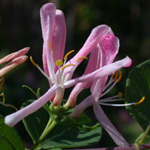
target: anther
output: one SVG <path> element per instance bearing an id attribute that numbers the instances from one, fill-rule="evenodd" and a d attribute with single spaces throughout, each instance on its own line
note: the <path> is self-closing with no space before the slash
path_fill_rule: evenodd
<path id="1" fill-rule="evenodd" d="M 117 79 L 118 77 L 118 71 L 117 71 L 111 75 L 114 76 L 115 75 L 114 79 L 113 80 L 114 83 Z"/>
<path id="2" fill-rule="evenodd" d="M 65 69 L 67 67 L 72 66 L 76 66 L 73 64 L 70 64 L 66 65 L 62 67 L 61 66 L 61 70 Z"/>
<path id="3" fill-rule="evenodd" d="M 143 97 L 139 102 L 135 103 L 135 107 L 136 106 L 140 104 L 145 100 L 145 96 L 143 96 Z"/>
<path id="4" fill-rule="evenodd" d="M 67 59 L 67 58 L 70 54 L 74 52 L 74 50 L 69 51 L 64 57 L 64 60 Z"/>
<path id="5" fill-rule="evenodd" d="M 111 75 L 114 76 L 115 74 L 114 80 L 113 78 L 113 82 L 117 81 L 118 82 L 121 80 L 122 76 L 122 74 L 120 70 L 117 71 Z M 119 76 L 118 77 L 118 75 L 119 75 Z"/>
<path id="6" fill-rule="evenodd" d="M 120 70 L 118 70 L 119 74 L 119 76 L 117 80 L 118 83 L 121 79 L 122 78 L 122 74 Z"/>
<path id="7" fill-rule="evenodd" d="M 4 93 L 1 93 L 0 96 L 4 97 L 3 98 L 3 103 L 5 103 L 5 97 Z"/>
<path id="8" fill-rule="evenodd" d="M 87 57 L 83 56 L 84 57 L 80 57 L 75 61 L 77 62 L 81 59 L 89 59 Z"/>
<path id="9" fill-rule="evenodd" d="M 122 99 L 123 97 L 123 93 L 122 92 L 118 92 L 119 99 Z"/>
<path id="10" fill-rule="evenodd" d="M 47 39 L 47 42 L 51 50 L 54 52 L 54 51 L 51 45 Z"/>
<path id="11" fill-rule="evenodd" d="M 4 83 L 4 76 L 2 76 L 0 80 L 1 84 L 0 82 L 0 88 Z"/>
<path id="12" fill-rule="evenodd" d="M 30 60 L 32 64 L 36 67 L 40 66 L 34 62 L 32 56 L 30 56 Z"/>

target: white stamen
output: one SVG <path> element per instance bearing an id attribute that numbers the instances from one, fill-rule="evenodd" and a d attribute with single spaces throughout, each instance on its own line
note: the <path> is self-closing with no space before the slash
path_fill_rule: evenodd
<path id="1" fill-rule="evenodd" d="M 109 80 L 109 81 L 105 86 L 103 90 L 104 92 L 108 86 L 111 85 L 112 81 L 113 83 L 113 76 L 112 75 L 110 79 Z"/>
<path id="2" fill-rule="evenodd" d="M 51 51 L 51 58 L 50 62 L 51 68 L 52 69 L 51 72 L 51 79 L 56 81 L 56 75 L 54 70 L 54 66 L 53 55 L 53 51 Z"/>
<path id="3" fill-rule="evenodd" d="M 122 101 L 126 100 L 124 99 L 100 99 L 99 104 L 104 102 L 108 103 L 106 102 L 109 102 Z"/>
<path id="4" fill-rule="evenodd" d="M 116 85 L 117 81 L 117 79 L 108 90 L 107 90 L 103 93 L 102 93 L 101 97 L 105 95 L 109 92 L 110 92 L 112 88 Z"/>
<path id="5" fill-rule="evenodd" d="M 68 75 L 67 74 L 64 80 L 64 84 L 67 80 L 68 82 L 68 80 L 72 75 L 77 67 L 79 63 L 78 61 Z"/>
<path id="6" fill-rule="evenodd" d="M 137 103 L 133 103 L 121 104 L 112 104 L 104 103 L 100 103 L 100 105 L 110 106 L 117 107 L 121 107 L 134 105 Z"/>
<path id="7" fill-rule="evenodd" d="M 50 77 L 38 66 L 39 67 L 37 67 L 42 74 L 52 83 L 53 83 Z"/>

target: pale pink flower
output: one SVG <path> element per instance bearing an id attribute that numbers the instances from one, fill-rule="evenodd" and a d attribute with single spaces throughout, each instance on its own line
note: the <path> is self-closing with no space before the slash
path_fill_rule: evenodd
<path id="1" fill-rule="evenodd" d="M 64 58 L 64 62 L 62 62 L 64 51 L 66 35 L 66 26 L 64 16 L 62 11 L 56 9 L 54 4 L 48 3 L 43 6 L 40 11 L 43 37 L 44 42 L 43 47 L 43 58 L 44 72 L 37 64 L 33 63 L 43 74 L 48 80 L 50 84 L 50 89 L 43 95 L 38 99 L 31 104 L 24 108 L 12 114 L 5 117 L 5 123 L 10 126 L 13 126 L 22 119 L 27 116 L 34 112 L 43 106 L 53 95 L 53 105 L 59 107 L 62 101 L 65 89 L 75 85 L 78 83 L 88 82 L 88 88 L 94 80 L 102 79 L 112 74 L 123 67 L 128 67 L 131 63 L 131 59 L 128 57 L 114 63 L 110 63 L 104 67 L 96 68 L 88 73 L 78 78 L 72 79 L 72 75 L 77 67 L 86 56 L 97 47 L 98 44 L 102 42 L 103 37 L 108 34 L 113 34 L 111 28 L 106 25 L 100 25 L 93 29 L 90 35 L 85 43 L 78 53 L 70 60 L 67 63 L 67 59 L 68 53 Z M 90 64 L 90 68 L 95 67 L 95 64 Z M 70 107 L 72 105 L 69 103 Z"/>
<path id="2" fill-rule="evenodd" d="M 103 111 L 100 105 L 107 105 L 112 106 L 113 104 L 112 105 L 105 102 L 115 101 L 118 96 L 114 96 L 110 98 L 103 99 L 99 99 L 108 93 L 115 85 L 118 81 L 120 77 L 119 75 L 115 80 L 113 75 L 110 79 L 107 84 L 106 84 L 108 76 L 107 75 L 97 80 L 94 80 L 90 82 L 86 82 L 78 83 L 74 88 L 72 91 L 66 104 L 66 106 L 73 106 L 76 101 L 78 95 L 83 89 L 91 87 L 91 95 L 81 102 L 69 116 L 74 118 L 78 118 L 84 110 L 88 107 L 93 105 L 93 109 L 96 116 L 98 120 L 104 128 L 109 134 L 117 145 L 120 146 L 127 146 L 128 144 L 126 141 L 113 125 L 107 117 Z M 89 62 L 84 74 L 86 74 L 98 69 L 101 68 L 101 69 L 109 66 L 113 61 L 119 49 L 119 40 L 112 32 L 111 34 L 104 35 L 102 39 L 91 53 Z M 112 65 L 112 69 L 117 66 Z M 91 64 L 95 64 L 95 66 L 93 65 Z M 108 88 L 107 89 L 107 90 L 104 89 Z M 119 63 L 118 66 L 120 65 Z"/>

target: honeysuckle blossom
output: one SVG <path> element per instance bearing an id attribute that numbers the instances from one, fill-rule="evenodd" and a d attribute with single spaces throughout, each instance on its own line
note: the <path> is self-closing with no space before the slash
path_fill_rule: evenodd
<path id="1" fill-rule="evenodd" d="M 3 58 L 0 59 L 0 64 L 6 63 L 8 64 L 4 65 L 1 69 L 0 67 L 0 77 L 1 77 L 8 72 L 17 66 L 26 61 L 27 57 L 28 58 L 25 54 L 29 51 L 29 47 L 25 47 L 27 48 L 24 48 L 18 51 L 12 53 L 8 55 Z"/>
<path id="2" fill-rule="evenodd" d="M 76 102 L 77 97 L 80 92 L 84 89 L 90 87 L 91 87 L 91 95 L 81 102 L 70 115 L 70 117 L 78 118 L 80 116 L 84 109 L 88 107 L 93 105 L 93 108 L 96 116 L 99 121 L 104 128 L 109 134 L 117 145 L 122 146 L 127 146 L 128 144 L 126 141 L 116 129 L 106 116 L 101 107 L 99 104 L 105 104 L 105 102 L 109 102 L 110 101 L 114 99 L 112 98 L 117 98 L 117 96 L 101 100 L 99 100 L 102 96 L 106 95 L 115 85 L 120 79 L 121 78 L 121 74 L 120 70 L 115 74 L 117 75 L 112 75 L 112 76 L 107 84 L 106 84 L 108 76 L 107 75 L 97 80 L 93 80 L 89 86 L 89 82 L 85 82 L 79 83 L 76 85 L 72 91 L 66 104 L 66 106 L 71 106 L 71 104 L 75 104 L 71 102 Z M 93 71 L 98 69 L 101 68 L 101 69 L 109 66 L 113 61 L 119 49 L 119 39 L 112 33 L 104 36 L 102 39 L 91 53 L 89 63 L 86 69 L 84 74 L 86 74 Z M 91 65 L 94 60 L 95 68 Z M 110 88 L 105 91 L 105 89 L 109 87 L 110 85 Z M 114 66 L 115 67 L 117 67 L 112 65 L 112 70 Z"/>
<path id="3" fill-rule="evenodd" d="M 44 43 L 43 44 L 43 61 L 44 71 L 31 59 L 32 63 L 39 69 L 48 80 L 50 84 L 50 87 L 47 92 L 38 99 L 31 104 L 24 108 L 16 112 L 5 117 L 5 123 L 10 126 L 13 126 L 22 119 L 27 116 L 34 112 L 43 106 L 47 101 L 52 100 L 55 107 L 56 105 L 58 110 L 61 104 L 63 97 L 65 89 L 75 85 L 79 83 L 87 83 L 87 87 L 93 86 L 93 81 L 95 80 L 107 78 L 107 76 L 112 74 L 123 67 L 128 67 L 131 63 L 131 59 L 128 57 L 116 62 L 108 64 L 90 71 L 87 71 L 87 73 L 80 77 L 73 79 L 72 80 L 72 76 L 75 70 L 78 66 L 86 57 L 90 53 L 98 46 L 100 46 L 99 43 L 103 44 L 103 38 L 108 35 L 112 34 L 114 37 L 114 35 L 110 27 L 106 25 L 101 25 L 94 28 L 83 46 L 79 51 L 73 58 L 68 61 L 67 60 L 68 55 L 74 51 L 71 51 L 63 57 L 66 37 L 66 26 L 64 16 L 62 10 L 57 10 L 54 4 L 48 3 L 43 6 L 40 11 L 43 39 Z M 90 68 L 95 67 L 95 62 L 94 64 L 90 63 Z M 71 105 L 70 103 L 65 107 L 70 107 Z M 76 103 L 72 101 L 73 105 Z"/>

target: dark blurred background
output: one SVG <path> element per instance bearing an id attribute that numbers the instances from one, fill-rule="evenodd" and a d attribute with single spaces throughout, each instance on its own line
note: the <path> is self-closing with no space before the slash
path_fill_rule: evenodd
<path id="1" fill-rule="evenodd" d="M 67 33 L 66 52 L 73 49 L 77 52 L 82 46 L 93 28 L 101 24 L 105 24 L 109 25 L 120 40 L 120 51 L 116 58 L 116 60 L 124 58 L 127 55 L 132 58 L 133 62 L 132 67 L 122 70 L 123 74 L 122 80 L 117 85 L 107 96 L 111 96 L 124 91 L 125 84 L 128 73 L 134 67 L 145 60 L 149 59 L 150 55 L 150 1 L 148 0 L 104 0 L 62 0 L 24 0 L 0 0 L 0 58 L 8 54 L 29 45 L 30 51 L 27 56 L 33 56 L 34 61 L 42 67 L 42 41 L 40 19 L 39 12 L 42 5 L 48 2 L 54 2 L 57 8 L 63 10 L 66 19 L 67 27 Z M 29 59 L 24 63 L 9 73 L 5 75 L 5 82 L 1 91 L 5 93 L 6 103 L 9 103 L 15 106 L 19 109 L 22 103 L 29 99 L 35 98 L 33 94 L 27 89 L 22 87 L 22 85 L 27 85 L 36 90 L 40 86 L 42 95 L 49 87 L 47 80 L 44 77 L 31 63 Z M 103 107 L 106 113 L 119 130 L 132 145 L 135 139 L 142 131 L 139 125 L 132 119 L 124 108 L 117 108 Z M 22 123 L 21 122 L 16 125 L 16 128 L 20 134 L 26 146 L 29 148 L 32 142 L 29 136 L 26 132 Z M 105 131 L 103 131 L 103 137 L 98 146 L 102 147 L 105 146 L 113 146 L 115 145 Z M 15 110 L 0 105 L 0 114 L 5 115 L 12 113 Z M 75 76 L 81 75 L 81 68 L 85 68 L 86 62 L 85 60 L 76 72 Z M 88 95 L 88 92 L 84 92 L 79 95 L 79 99 L 83 100 L 83 95 Z M 87 110 L 91 112 L 91 109 Z"/>

